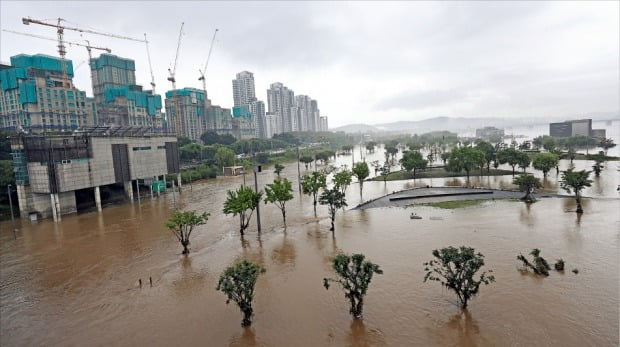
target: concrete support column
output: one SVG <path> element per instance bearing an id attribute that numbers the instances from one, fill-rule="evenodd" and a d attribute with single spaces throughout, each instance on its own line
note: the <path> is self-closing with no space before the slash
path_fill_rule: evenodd
<path id="1" fill-rule="evenodd" d="M 127 198 L 133 203 L 133 192 L 132 181 L 127 181 L 123 183 L 124 185 L 124 190 Z"/>
<path id="2" fill-rule="evenodd" d="M 179 193 L 181 193 L 182 185 L 182 183 L 181 172 L 179 172 L 177 177 Z"/>
<path id="3" fill-rule="evenodd" d="M 52 214 L 54 222 L 57 222 L 58 220 L 56 209 L 55 197 L 53 193 L 51 195 L 50 193 L 50 198 Z"/>
<path id="4" fill-rule="evenodd" d="M 57 192 L 56 194 L 54 194 L 56 210 L 57 217 L 57 221 L 61 221 L 61 207 L 59 195 Z"/>
<path id="5" fill-rule="evenodd" d="M 101 203 L 100 190 L 99 186 L 96 186 L 94 190 L 95 200 L 96 206 L 98 211 L 102 211 Z"/>

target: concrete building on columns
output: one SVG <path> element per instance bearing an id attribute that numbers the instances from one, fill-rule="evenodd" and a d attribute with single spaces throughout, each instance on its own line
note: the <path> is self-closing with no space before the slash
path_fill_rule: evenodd
<path id="1" fill-rule="evenodd" d="M 62 215 L 74 213 L 81 209 L 95 208 L 100 211 L 103 204 L 120 195 L 133 202 L 134 191 L 139 192 L 139 180 L 148 183 L 168 174 L 179 172 L 179 158 L 176 135 L 153 133 L 151 127 L 92 127 L 79 130 L 69 135 L 19 135 L 11 138 L 11 145 L 16 181 L 20 213 L 23 218 L 37 219 L 53 217 L 55 221 L 59 221 Z M 141 189 L 149 190 L 148 185 Z"/>

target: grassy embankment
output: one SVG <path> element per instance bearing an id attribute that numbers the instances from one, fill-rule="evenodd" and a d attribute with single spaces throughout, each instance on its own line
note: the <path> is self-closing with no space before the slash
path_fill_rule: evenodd
<path id="1" fill-rule="evenodd" d="M 434 167 L 434 168 L 416 172 L 416 179 L 421 178 L 435 178 L 458 177 L 466 177 L 465 172 L 456 173 L 447 171 L 442 167 Z M 386 181 L 405 180 L 413 179 L 413 172 L 408 172 L 404 170 L 399 171 L 388 174 Z M 488 173 L 485 167 L 482 173 L 483 176 L 491 176 L 512 175 L 512 170 L 491 169 Z M 480 176 L 480 171 L 479 169 L 470 172 L 470 177 Z M 382 181 L 384 180 L 383 176 L 377 176 L 368 180 L 375 181 Z"/>

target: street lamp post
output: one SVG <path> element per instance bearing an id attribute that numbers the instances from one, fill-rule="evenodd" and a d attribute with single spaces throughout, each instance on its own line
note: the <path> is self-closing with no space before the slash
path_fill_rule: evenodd
<path id="1" fill-rule="evenodd" d="M 11 189 L 12 184 L 8 184 L 7 187 L 10 208 L 12 225 L 13 229 L 14 236 L 16 239 L 16 232 L 17 230 L 15 226 L 14 214 L 12 202 Z"/>

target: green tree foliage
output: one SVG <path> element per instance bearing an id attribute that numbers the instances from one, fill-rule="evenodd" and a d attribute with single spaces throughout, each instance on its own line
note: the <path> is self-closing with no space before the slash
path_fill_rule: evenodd
<path id="1" fill-rule="evenodd" d="M 554 138 L 549 136 L 545 136 L 542 140 L 542 144 L 543 148 L 549 152 L 553 152 L 556 146 L 556 142 Z"/>
<path id="2" fill-rule="evenodd" d="M 352 170 L 353 175 L 356 177 L 359 183 L 360 187 L 360 197 L 362 197 L 363 185 L 364 180 L 368 177 L 370 172 L 369 169 L 368 164 L 365 162 L 359 162 L 354 165 L 354 166 Z"/>
<path id="3" fill-rule="evenodd" d="M 528 202 L 532 202 L 531 193 L 533 193 L 535 189 L 538 189 L 542 187 L 542 184 L 540 180 L 532 175 L 522 174 L 513 178 L 513 184 L 517 185 L 520 191 L 524 192 L 527 194 L 521 199 Z"/>
<path id="4" fill-rule="evenodd" d="M 589 178 L 590 171 L 583 170 L 579 171 L 573 171 L 573 169 L 568 169 L 570 170 L 563 171 L 560 183 L 561 187 L 569 193 L 574 192 L 577 205 L 576 213 L 584 213 L 581 205 L 581 192 L 585 187 L 590 187 L 592 182 Z"/>
<path id="5" fill-rule="evenodd" d="M 469 300 L 478 294 L 481 284 L 487 285 L 495 281 L 494 275 L 487 275 L 486 271 L 481 274 L 477 280 L 473 277 L 484 264 L 484 256 L 480 253 L 475 253 L 474 248 L 462 246 L 460 248 L 450 247 L 440 249 L 432 252 L 434 259 L 424 263 L 426 274 L 424 278 L 424 283 L 428 280 L 437 281 L 447 288 L 453 290 L 456 294 L 463 309 L 467 307 Z M 492 270 L 487 271 L 492 273 Z"/>
<path id="6" fill-rule="evenodd" d="M 301 141 L 295 134 L 288 132 L 286 133 L 282 133 L 276 134 L 271 138 L 278 140 L 279 140 L 294 146 L 298 145 L 302 142 Z"/>
<path id="7" fill-rule="evenodd" d="M 313 162 L 313 158 L 311 156 L 305 155 L 303 156 L 301 156 L 299 160 L 305 165 L 306 170 L 308 170 L 308 165 Z"/>
<path id="8" fill-rule="evenodd" d="M 243 260 L 227 268 L 220 276 L 216 290 L 221 291 L 227 295 L 226 305 L 232 300 L 236 303 L 243 314 L 242 326 L 250 326 L 252 322 L 253 312 L 252 304 L 254 297 L 254 289 L 259 275 L 266 271 L 260 265 L 246 260 Z"/>
<path id="9" fill-rule="evenodd" d="M 384 183 L 385 186 L 387 179 L 387 178 L 391 171 L 391 168 L 387 159 L 383 165 L 379 167 L 379 171 L 380 175 L 383 179 Z"/>
<path id="10" fill-rule="evenodd" d="M 265 204 L 272 203 L 276 205 L 281 211 L 284 225 L 286 226 L 286 202 L 293 199 L 292 188 L 292 184 L 288 179 L 284 178 L 285 179 L 277 179 L 271 184 L 267 184 L 265 188 Z"/>
<path id="11" fill-rule="evenodd" d="M 503 164 L 508 163 L 512 167 L 513 177 L 515 173 L 515 168 L 518 164 L 521 167 L 525 167 L 529 166 L 529 158 L 527 154 L 523 152 L 517 150 L 513 148 L 506 148 L 497 152 L 497 158 L 499 163 Z"/>
<path id="12" fill-rule="evenodd" d="M 531 262 L 525 257 L 521 254 L 517 256 L 518 260 L 522 261 L 523 265 L 525 269 L 531 269 L 537 274 L 545 276 L 549 276 L 549 271 L 551 268 L 547 261 L 542 257 L 540 255 L 540 249 L 533 249 L 530 253 L 534 258 L 532 262 Z M 562 262 L 562 269 L 563 267 L 563 260 Z"/>
<path id="13" fill-rule="evenodd" d="M 605 155 L 601 150 L 598 154 L 594 155 L 592 159 L 596 162 L 595 163 L 592 167 L 596 177 L 599 177 L 601 172 L 604 167 L 602 164 L 605 159 Z"/>
<path id="14" fill-rule="evenodd" d="M 313 197 L 314 214 L 316 218 L 316 212 L 317 198 L 318 192 L 326 187 L 326 177 L 324 173 L 320 172 L 314 172 L 309 175 L 304 175 L 302 179 L 302 189 L 304 194 L 308 195 Z"/>
<path id="15" fill-rule="evenodd" d="M 553 168 L 557 166 L 559 161 L 559 157 L 555 154 L 551 153 L 540 153 L 535 156 L 532 165 L 534 168 L 543 172 L 544 177 L 546 177 L 548 172 Z"/>
<path id="16" fill-rule="evenodd" d="M 390 157 L 393 165 L 395 157 L 396 156 L 398 152 L 398 148 L 394 146 L 387 146 L 387 144 L 385 148 L 386 154 L 386 158 Z"/>
<path id="17" fill-rule="evenodd" d="M 280 163 L 276 163 L 274 166 L 274 173 L 276 173 L 279 178 L 280 176 L 280 174 L 285 167 L 281 164 Z"/>
<path id="18" fill-rule="evenodd" d="M 328 206 L 328 208 L 331 220 L 331 224 L 330 231 L 335 231 L 334 223 L 337 210 L 347 206 L 345 195 L 336 187 L 331 188 L 333 189 L 324 189 L 322 193 L 319 198 L 319 204 Z"/>
<path id="19" fill-rule="evenodd" d="M 353 145 L 344 145 L 340 148 L 342 148 L 342 151 L 348 154 L 351 153 L 354 147 Z"/>
<path id="20" fill-rule="evenodd" d="M 374 153 L 375 148 L 377 145 L 378 144 L 374 141 L 368 141 L 370 142 L 366 143 L 366 150 L 371 153 Z"/>
<path id="21" fill-rule="evenodd" d="M 335 174 L 332 180 L 335 188 L 340 190 L 343 194 L 345 194 L 348 187 L 352 182 L 353 173 L 350 171 L 346 169 L 342 169 L 335 173 Z"/>
<path id="22" fill-rule="evenodd" d="M 262 199 L 262 191 L 256 192 L 249 187 L 243 186 L 235 191 L 227 191 L 227 198 L 224 204 L 223 212 L 226 214 L 231 214 L 234 216 L 239 215 L 240 219 L 240 232 L 243 236 L 245 230 L 248 226 L 253 212 Z"/>
<path id="23" fill-rule="evenodd" d="M 607 154 L 608 149 L 615 147 L 616 145 L 611 138 L 605 138 L 607 139 L 603 139 L 598 143 L 597 147 L 599 147 L 603 149 L 605 153 L 606 156 Z"/>
<path id="24" fill-rule="evenodd" d="M 494 146 L 490 143 L 485 141 L 481 141 L 476 144 L 475 148 L 483 152 L 485 156 L 485 160 L 487 165 L 487 172 L 490 172 L 490 168 L 491 162 L 495 160 L 496 155 L 496 151 Z"/>
<path id="25" fill-rule="evenodd" d="M 184 251 L 181 253 L 186 255 L 190 252 L 188 248 L 190 235 L 196 226 L 205 224 L 207 222 L 209 215 L 208 213 L 198 214 L 194 211 L 175 211 L 165 224 L 165 225 L 175 236 L 182 245 Z"/>
<path id="26" fill-rule="evenodd" d="M 193 143 L 194 142 L 190 139 L 186 137 L 180 136 L 179 138 L 178 136 L 177 143 L 178 147 L 182 147 L 189 144 Z"/>
<path id="27" fill-rule="evenodd" d="M 450 172 L 460 172 L 465 171 L 468 179 L 469 179 L 471 170 L 482 167 L 485 163 L 485 154 L 478 149 L 469 147 L 460 147 L 462 148 L 457 148 L 452 151 L 448 160 L 448 165 L 444 168 Z"/>
<path id="28" fill-rule="evenodd" d="M 200 136 L 201 141 L 206 145 L 212 145 L 216 144 L 229 145 L 233 144 L 237 140 L 231 134 L 220 135 L 213 131 L 207 131 Z"/>
<path id="29" fill-rule="evenodd" d="M 219 168 L 220 168 L 233 165 L 235 161 L 236 157 L 234 151 L 226 147 L 222 147 L 218 148 L 214 158 Z"/>
<path id="30" fill-rule="evenodd" d="M 446 163 L 450 156 L 450 152 L 443 152 L 441 155 L 441 159 L 444 165 L 446 165 Z"/>
<path id="31" fill-rule="evenodd" d="M 324 278 L 323 283 L 325 288 L 329 290 L 330 282 L 338 283 L 343 289 L 345 293 L 345 297 L 349 300 L 350 306 L 350 314 L 356 319 L 362 318 L 364 299 L 374 274 L 384 274 L 379 266 L 365 259 L 364 254 L 354 254 L 350 256 L 345 254 L 338 254 L 332 261 L 332 267 L 338 276 L 336 279 L 328 278 Z"/>
<path id="32" fill-rule="evenodd" d="M 421 153 L 417 151 L 409 151 L 404 153 L 400 161 L 401 165 L 405 168 L 405 170 L 409 172 L 413 171 L 413 179 L 417 178 L 416 177 L 416 172 L 418 169 L 422 170 L 426 168 L 428 161 L 423 158 Z"/>

